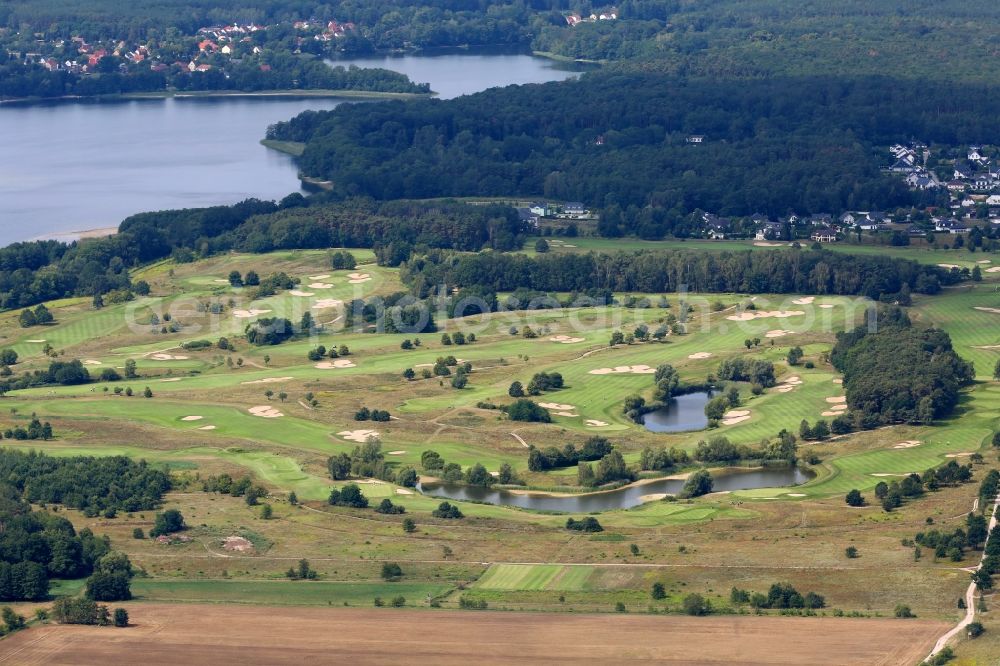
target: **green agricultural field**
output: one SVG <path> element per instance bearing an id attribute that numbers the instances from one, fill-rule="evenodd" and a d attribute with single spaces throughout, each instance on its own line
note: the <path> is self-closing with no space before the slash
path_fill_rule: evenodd
<path id="1" fill-rule="evenodd" d="M 593 571 L 592 567 L 579 566 L 498 564 L 492 566 L 476 583 L 475 588 L 490 590 L 531 590 L 576 591 L 585 589 L 587 581 Z"/>
<path id="2" fill-rule="evenodd" d="M 147 601 L 260 604 L 273 605 L 349 605 L 370 607 L 375 597 L 383 598 L 387 605 L 394 597 L 403 596 L 409 606 L 427 606 L 428 599 L 445 594 L 452 588 L 446 584 L 425 582 L 421 583 L 400 582 L 394 583 L 364 583 L 329 581 L 256 581 L 140 580 L 132 586 L 137 599 Z"/>

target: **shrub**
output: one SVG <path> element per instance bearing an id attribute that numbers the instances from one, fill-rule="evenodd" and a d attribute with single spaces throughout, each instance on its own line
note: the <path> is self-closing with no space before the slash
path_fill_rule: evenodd
<path id="1" fill-rule="evenodd" d="M 464 518 L 464 515 L 457 506 L 445 501 L 440 504 L 437 509 L 432 512 L 432 516 L 436 518 L 447 519 L 459 519 Z"/>
<path id="2" fill-rule="evenodd" d="M 576 520 L 572 518 L 567 519 L 565 526 L 568 530 L 587 532 L 602 532 L 603 528 L 600 524 L 597 519 L 591 516 L 587 516 L 580 520 Z"/>

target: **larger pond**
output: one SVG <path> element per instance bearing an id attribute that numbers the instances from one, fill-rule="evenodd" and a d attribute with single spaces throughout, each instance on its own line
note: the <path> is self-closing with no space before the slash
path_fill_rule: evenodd
<path id="1" fill-rule="evenodd" d="M 143 211 L 227 204 L 250 197 L 277 199 L 300 189 L 296 167 L 290 158 L 259 145 L 268 125 L 289 118 L 305 110 L 335 108 L 339 100 L 310 98 L 180 98 L 176 99 L 115 102 L 60 102 L 25 106 L 0 104 L 0 245 L 66 232 L 116 226 L 126 216 Z M 527 55 L 455 53 L 439 55 L 418 55 L 338 61 L 341 65 L 380 66 L 406 73 L 449 98 L 499 85 L 550 81 L 575 76 L 548 60 Z"/>
<path id="2" fill-rule="evenodd" d="M 704 410 L 707 403 L 711 400 L 712 394 L 707 392 L 698 392 L 671 398 L 665 406 L 659 409 L 643 415 L 643 425 L 652 432 L 681 432 L 705 429 L 709 423 Z"/>
<path id="3" fill-rule="evenodd" d="M 659 494 L 678 494 L 684 485 L 684 479 L 660 479 L 626 486 L 614 490 L 573 495 L 558 495 L 460 485 L 448 485 L 436 483 L 418 483 L 418 490 L 427 495 L 449 499 L 471 501 L 535 510 L 574 513 L 586 513 L 631 508 L 643 503 L 645 496 Z M 773 488 L 800 485 L 813 477 L 807 472 L 795 467 L 768 467 L 749 470 L 728 470 L 712 473 L 714 481 L 714 491 L 730 491 L 761 488 Z"/>

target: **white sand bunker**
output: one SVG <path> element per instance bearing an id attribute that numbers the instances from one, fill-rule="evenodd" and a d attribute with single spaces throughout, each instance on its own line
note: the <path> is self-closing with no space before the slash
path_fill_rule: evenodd
<path id="1" fill-rule="evenodd" d="M 549 341 L 566 344 L 578 343 L 584 341 L 584 338 L 574 337 L 569 336 L 565 335 L 557 335 L 549 338 Z"/>
<path id="2" fill-rule="evenodd" d="M 688 359 L 695 360 L 711 358 L 713 354 L 709 352 L 698 352 L 688 355 Z"/>
<path id="3" fill-rule="evenodd" d="M 793 376 L 786 379 L 777 386 L 776 389 L 779 393 L 786 393 L 794 390 L 797 386 L 801 386 L 803 383 L 799 376 Z"/>
<path id="4" fill-rule="evenodd" d="M 897 443 L 891 447 L 894 449 L 906 449 L 915 447 L 920 445 L 922 443 L 917 440 L 908 440 Z"/>
<path id="5" fill-rule="evenodd" d="M 994 267 L 989 268 L 984 272 L 991 273 L 995 273 L 1000 272 L 1000 266 L 996 266 Z"/>
<path id="6" fill-rule="evenodd" d="M 609 423 L 600 420 L 594 419 L 587 419 L 585 422 L 586 425 L 592 427 L 604 427 L 610 425 Z"/>
<path id="7" fill-rule="evenodd" d="M 27 339 L 29 340 L 25 340 L 25 342 L 30 343 L 44 343 L 47 341 L 44 339 Z"/>
<path id="8" fill-rule="evenodd" d="M 213 425 L 205 425 L 207 426 L 202 426 L 196 429 L 200 430 L 205 431 L 215 430 L 217 426 Z"/>
<path id="9" fill-rule="evenodd" d="M 200 415 L 188 415 L 190 416 L 185 416 L 180 419 L 183 421 L 198 421 L 203 419 L 204 417 Z"/>
<path id="10" fill-rule="evenodd" d="M 754 242 L 753 246 L 762 247 L 781 247 L 785 245 L 785 243 L 775 242 L 757 241 L 759 242 Z"/>
<path id="11" fill-rule="evenodd" d="M 557 411 L 556 414 L 557 416 L 570 417 L 578 417 L 579 415 L 569 411 Z"/>
<path id="12" fill-rule="evenodd" d="M 356 430 L 347 430 L 336 433 L 346 440 L 364 443 L 370 435 L 378 438 L 379 434 L 376 430 L 364 429 L 360 429 Z"/>
<path id="13" fill-rule="evenodd" d="M 284 416 L 284 414 L 274 407 L 269 405 L 262 405 L 249 408 L 249 413 L 255 416 L 266 418 L 276 418 Z"/>
<path id="14" fill-rule="evenodd" d="M 366 282 L 372 280 L 370 274 L 364 273 L 351 273 L 347 275 L 349 279 L 348 282 L 352 284 L 356 284 Z"/>
<path id="15" fill-rule="evenodd" d="M 268 309 L 237 309 L 232 311 L 235 318 L 249 318 L 272 312 Z"/>
<path id="16" fill-rule="evenodd" d="M 829 397 L 825 399 L 827 403 L 834 404 L 842 404 L 846 403 L 846 396 L 838 396 L 834 397 Z"/>
<path id="17" fill-rule="evenodd" d="M 799 305 L 804 305 L 811 304 L 815 300 L 815 296 L 807 296 L 792 300 L 792 303 Z"/>
<path id="18" fill-rule="evenodd" d="M 798 310 L 783 311 L 785 310 L 778 310 L 776 311 L 748 311 L 735 315 L 730 315 L 726 317 L 727 320 L 738 321 L 751 321 L 756 319 L 769 318 L 785 318 L 803 315 L 806 313 Z"/>
<path id="19" fill-rule="evenodd" d="M 786 493 L 787 496 L 792 497 L 806 497 L 807 495 L 803 493 Z"/>
<path id="20" fill-rule="evenodd" d="M 312 281 L 318 281 L 327 279 L 331 277 L 331 275 L 329 274 L 320 274 L 322 275 L 309 276 L 308 279 Z"/>
<path id="21" fill-rule="evenodd" d="M 996 308 L 984 307 L 977 306 L 973 308 L 980 311 L 988 312 L 996 314 L 1000 314 L 1000 309 Z"/>
<path id="22" fill-rule="evenodd" d="M 156 353 L 151 356 L 152 359 L 162 361 L 181 360 L 185 360 L 189 359 L 189 356 L 183 355 L 175 355 L 164 353 Z"/>
<path id="23" fill-rule="evenodd" d="M 343 301 L 336 299 L 318 299 L 311 309 L 323 309 L 339 307 L 343 305 Z"/>
<path id="24" fill-rule="evenodd" d="M 571 411 L 575 409 L 574 405 L 550 402 L 540 403 L 539 402 L 539 406 L 548 409 L 560 411 Z"/>
<path id="25" fill-rule="evenodd" d="M 98 360 L 90 359 L 86 359 L 88 360 L 84 360 L 84 364 L 87 365 L 102 365 L 102 362 Z"/>
<path id="26" fill-rule="evenodd" d="M 241 384 L 248 385 L 261 384 L 265 384 L 281 382 L 291 380 L 295 378 L 288 376 L 284 377 L 271 377 L 257 380 L 241 382 Z"/>
<path id="27" fill-rule="evenodd" d="M 288 294 L 299 297 L 309 297 L 315 294 L 312 292 L 308 292 L 295 289 L 297 290 L 290 290 Z"/>
<path id="28" fill-rule="evenodd" d="M 319 282 L 313 282 L 308 285 L 309 288 L 314 289 L 331 289 L 334 285 L 329 283 Z"/>
<path id="29" fill-rule="evenodd" d="M 599 375 L 616 374 L 655 374 L 655 369 L 647 365 L 631 365 L 629 366 L 617 366 L 613 368 L 599 368 L 589 371 L 589 374 Z"/>
<path id="30" fill-rule="evenodd" d="M 835 304 L 823 303 L 825 304 L 820 304 L 819 307 L 825 309 L 831 309 L 835 307 Z"/>
<path id="31" fill-rule="evenodd" d="M 348 359 L 338 359 L 333 361 L 324 361 L 317 363 L 314 367 L 318 369 L 339 369 L 356 367 L 355 363 Z"/>
<path id="32" fill-rule="evenodd" d="M 223 284 L 230 284 L 229 280 L 225 279 L 214 279 L 213 282 Z"/>
<path id="33" fill-rule="evenodd" d="M 726 426 L 733 425 L 743 422 L 750 419 L 751 410 L 729 410 L 724 415 L 721 423 Z"/>
<path id="34" fill-rule="evenodd" d="M 403 488 L 397 488 L 395 491 L 397 495 L 414 495 L 413 491 Z"/>
<path id="35" fill-rule="evenodd" d="M 831 382 L 838 385 L 842 385 L 843 383 L 843 379 L 841 378 L 834 378 Z"/>
<path id="36" fill-rule="evenodd" d="M 869 475 L 876 477 L 905 477 L 910 476 L 914 472 L 909 472 L 905 473 L 873 473 Z"/>
<path id="37" fill-rule="evenodd" d="M 827 403 L 833 405 L 827 410 L 822 412 L 821 415 L 825 417 L 836 417 L 847 411 L 846 396 L 838 396 L 834 397 L 829 397 L 825 399 Z"/>
<path id="38" fill-rule="evenodd" d="M 766 338 L 774 338 L 783 337 L 794 333 L 794 331 L 788 330 L 778 329 L 768 331 L 765 335 Z"/>
<path id="39" fill-rule="evenodd" d="M 974 452 L 963 452 L 957 453 L 946 454 L 945 458 L 953 458 L 964 457 L 973 455 Z"/>
<path id="40" fill-rule="evenodd" d="M 976 262 L 976 263 L 981 264 L 985 264 L 992 263 L 990 259 L 984 259 Z"/>
<path id="41" fill-rule="evenodd" d="M 177 382 L 182 380 L 182 378 L 180 377 L 174 377 L 170 378 L 165 378 L 160 380 L 160 382 Z"/>
<path id="42" fill-rule="evenodd" d="M 957 269 L 961 267 L 958 265 L 946 263 L 938 263 L 937 266 L 948 269 Z"/>
<path id="43" fill-rule="evenodd" d="M 393 451 L 387 452 L 387 455 L 402 455 L 406 453 L 406 451 L 404 450 L 395 450 L 397 451 Z"/>

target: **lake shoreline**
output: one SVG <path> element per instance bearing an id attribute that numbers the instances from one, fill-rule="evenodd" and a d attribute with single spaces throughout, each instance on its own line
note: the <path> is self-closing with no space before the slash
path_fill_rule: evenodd
<path id="1" fill-rule="evenodd" d="M 44 234 L 34 238 L 27 242 L 49 241 L 54 240 L 68 243 L 81 240 L 107 237 L 112 236 L 118 233 L 118 226 L 112 227 L 103 227 L 81 230 L 59 231 Z"/>
<path id="2" fill-rule="evenodd" d="M 68 95 L 56 97 L 35 97 L 0 99 L 0 106 L 27 106 L 52 103 L 105 102 L 144 100 L 211 98 L 260 98 L 303 99 L 307 98 L 330 99 L 392 100 L 397 99 L 418 99 L 432 97 L 434 93 L 408 93 L 353 90 L 307 89 L 289 89 L 287 90 L 243 91 L 215 90 L 203 91 L 158 91 L 85 96 L 75 95 Z"/>

